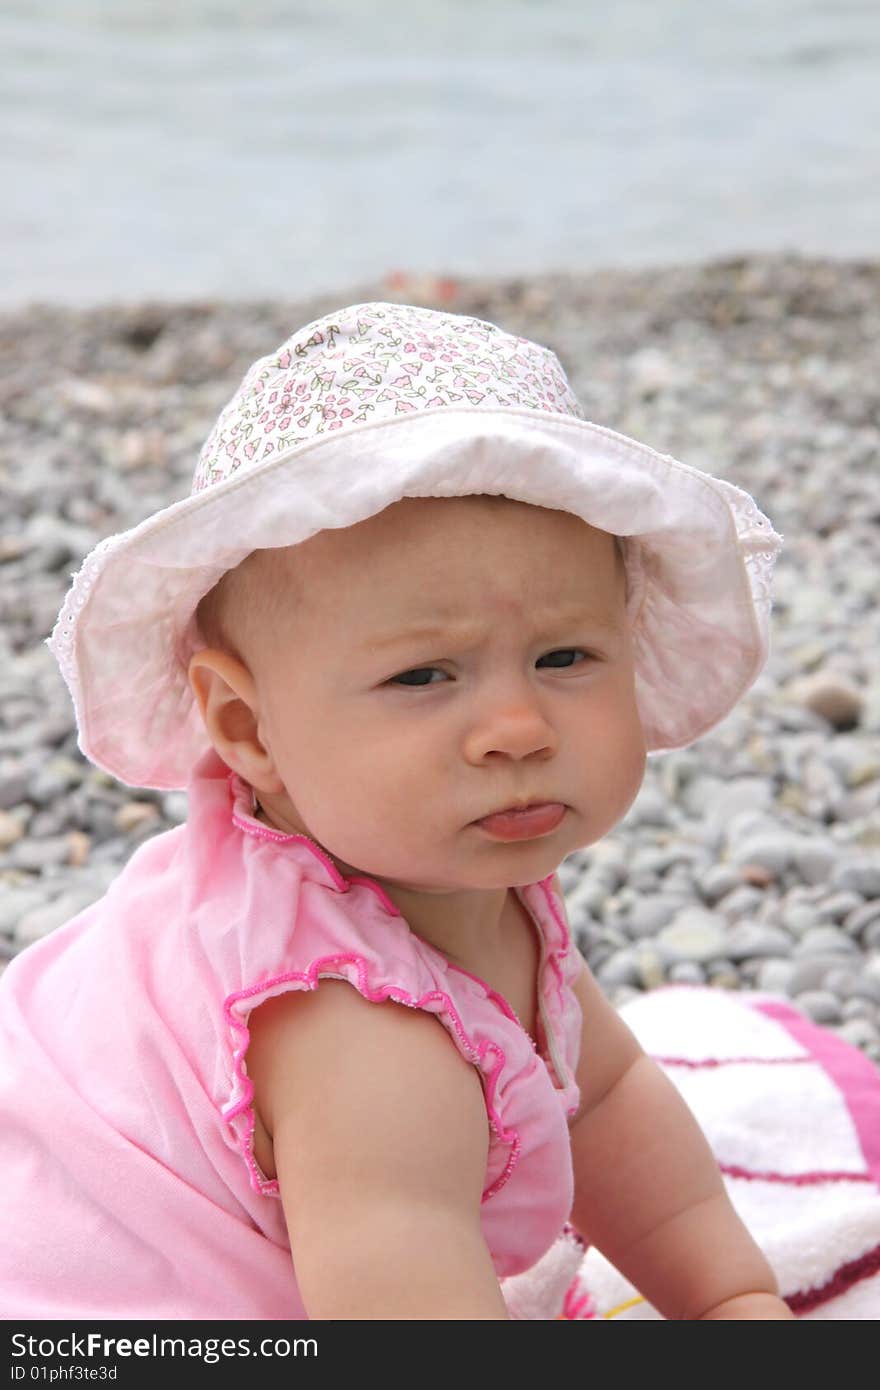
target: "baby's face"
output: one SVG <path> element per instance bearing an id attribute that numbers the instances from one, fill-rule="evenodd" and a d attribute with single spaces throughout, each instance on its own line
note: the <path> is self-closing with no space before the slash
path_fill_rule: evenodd
<path id="1" fill-rule="evenodd" d="M 319 533 L 289 554 L 308 599 L 281 624 L 249 632 L 246 658 L 259 695 L 262 736 L 271 752 L 282 790 L 257 793 L 273 824 L 317 839 L 348 873 L 360 873 L 415 890 L 487 889 L 533 882 L 552 872 L 566 855 L 601 838 L 624 816 L 642 783 L 646 752 L 634 691 L 633 657 L 625 610 L 625 578 L 612 537 L 567 513 L 494 498 L 406 498 L 354 527 Z M 473 824 L 493 811 L 533 798 L 567 807 L 559 828 L 536 838 L 502 843 Z"/>

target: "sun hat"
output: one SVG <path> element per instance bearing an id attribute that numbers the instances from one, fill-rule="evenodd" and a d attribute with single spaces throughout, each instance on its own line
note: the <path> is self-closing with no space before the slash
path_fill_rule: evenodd
<path id="1" fill-rule="evenodd" d="M 685 746 L 720 722 L 755 680 L 769 655 L 770 578 L 782 539 L 746 491 L 587 420 L 556 357 L 550 350 L 477 318 L 381 301 L 351 306 L 310 323 L 251 366 L 205 442 L 196 465 L 191 494 L 93 548 L 74 577 L 48 641 L 76 706 L 79 749 L 94 763 L 128 786 L 185 789 L 192 766 L 210 745 L 187 678 L 188 659 L 203 644 L 194 618 L 198 602 L 220 577 L 256 549 L 298 544 L 322 529 L 352 526 L 405 496 L 452 497 L 484 492 L 576 514 L 593 526 L 619 536 L 626 564 L 637 701 L 649 755 Z"/>

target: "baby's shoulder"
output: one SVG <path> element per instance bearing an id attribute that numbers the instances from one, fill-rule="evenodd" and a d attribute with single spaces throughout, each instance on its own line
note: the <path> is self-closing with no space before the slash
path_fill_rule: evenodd
<path id="1" fill-rule="evenodd" d="M 439 1019 L 431 1013 L 389 1000 L 376 1004 L 342 980 L 324 979 L 316 989 L 291 992 L 273 997 L 254 1010 L 249 1021 L 248 1072 L 254 1086 L 255 1156 L 268 1177 L 277 1176 L 276 1145 L 291 1133 L 331 1160 L 343 1139 L 349 1151 L 354 1142 L 367 1154 L 385 1153 L 394 1134 L 394 1147 L 402 1141 L 392 1118 L 407 1115 L 406 1141 L 420 1146 L 438 1124 L 457 1123 L 477 1141 L 485 1144 L 485 1105 L 478 1075 L 460 1054 Z"/>

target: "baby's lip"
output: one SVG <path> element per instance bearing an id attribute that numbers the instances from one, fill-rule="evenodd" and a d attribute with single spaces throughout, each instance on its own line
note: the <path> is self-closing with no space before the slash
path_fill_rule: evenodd
<path id="1" fill-rule="evenodd" d="M 517 802 L 507 806 L 490 811 L 478 819 L 484 819 L 494 815 L 508 814 L 535 808 L 540 806 L 563 805 L 559 802 L 538 797 L 523 801 Z"/>

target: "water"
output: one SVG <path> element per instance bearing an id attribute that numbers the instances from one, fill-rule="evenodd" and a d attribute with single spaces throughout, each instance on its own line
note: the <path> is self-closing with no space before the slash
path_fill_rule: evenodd
<path id="1" fill-rule="evenodd" d="M 0 13 L 1 304 L 12 307 L 37 299 L 82 304 L 113 299 L 290 296 L 361 284 L 395 269 L 475 274 L 660 264 L 746 251 L 791 250 L 836 256 L 877 256 L 880 224 L 880 8 L 871 0 L 619 0 L 610 8 L 583 0 L 287 0 L 104 0 L 8 0 Z"/>

